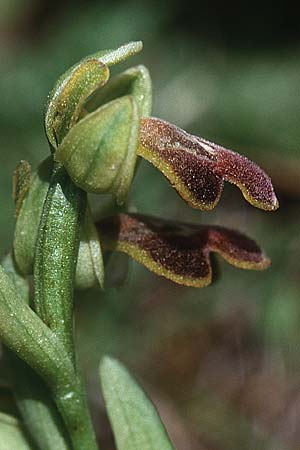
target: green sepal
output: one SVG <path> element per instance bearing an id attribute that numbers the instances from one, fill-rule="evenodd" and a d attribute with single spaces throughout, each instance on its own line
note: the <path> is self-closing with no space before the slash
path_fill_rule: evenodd
<path id="1" fill-rule="evenodd" d="M 116 443 L 118 450 L 151 450 L 155 449 L 164 450 L 174 450 L 156 409 L 141 388 L 131 376 L 124 366 L 114 359 L 110 357 L 104 357 L 100 365 L 100 377 L 104 399 L 114 434 Z"/>
<path id="2" fill-rule="evenodd" d="M 87 58 L 94 58 L 98 59 L 102 62 L 108 66 L 114 65 L 124 61 L 128 58 L 138 53 L 143 49 L 143 45 L 142 41 L 132 41 L 125 44 L 115 49 L 103 50 L 95 53 Z"/>
<path id="3" fill-rule="evenodd" d="M 103 289 L 104 281 L 104 268 L 100 242 L 99 239 L 99 235 L 96 229 L 89 206 L 87 207 L 81 231 L 81 235 L 75 277 L 75 285 L 77 289 L 87 289 L 99 285 Z"/>
<path id="4" fill-rule="evenodd" d="M 128 43 L 116 49 L 100 51 L 81 60 L 65 72 L 58 80 L 49 95 L 46 108 L 45 121 L 45 126 L 46 134 L 54 152 L 68 132 L 71 127 L 75 124 L 79 117 L 83 104 L 92 93 L 107 83 L 110 74 L 108 66 L 121 62 L 142 50 L 142 41 Z"/>
<path id="5" fill-rule="evenodd" d="M 18 216 L 21 207 L 25 196 L 29 188 L 31 180 L 31 167 L 29 163 L 25 160 L 21 160 L 17 166 L 14 172 L 13 177 L 13 199 L 15 203 L 16 211 L 16 216 Z"/>
<path id="6" fill-rule="evenodd" d="M 58 148 L 55 156 L 56 160 L 62 163 L 75 183 L 84 190 L 91 193 L 106 194 L 112 194 L 116 197 L 116 201 L 121 205 L 125 200 L 133 177 L 136 160 L 136 154 L 139 132 L 139 117 L 137 104 L 132 96 L 125 96 L 106 104 L 84 118 L 73 127 Z"/>
<path id="7" fill-rule="evenodd" d="M 87 59 L 75 65 L 60 77 L 49 96 L 45 120 L 45 127 L 48 140 L 55 150 L 59 144 L 68 132 L 71 127 L 75 124 L 79 116 L 83 104 L 88 97 L 97 89 L 105 84 L 109 78 L 109 70 L 107 66 L 96 58 L 91 59 Z"/>
<path id="8" fill-rule="evenodd" d="M 0 450 L 33 450 L 36 448 L 29 442 L 27 434 L 22 423 L 13 416 L 4 413 L 0 413 Z"/>
<path id="9" fill-rule="evenodd" d="M 13 247 L 15 261 L 20 272 L 24 275 L 32 274 L 35 248 L 40 220 L 42 214 L 44 202 L 46 197 L 49 185 L 53 163 L 52 156 L 43 161 L 36 172 L 33 176 L 29 189 L 23 200 L 16 223 Z"/>
<path id="10" fill-rule="evenodd" d="M 116 98 L 126 95 L 132 95 L 136 100 L 138 107 L 140 116 L 145 117 L 151 115 L 152 101 L 152 87 L 151 78 L 148 69 L 142 65 L 133 67 L 121 73 L 115 77 L 105 86 L 95 92 L 85 105 L 85 109 L 90 112 L 92 112 L 100 106 Z"/>

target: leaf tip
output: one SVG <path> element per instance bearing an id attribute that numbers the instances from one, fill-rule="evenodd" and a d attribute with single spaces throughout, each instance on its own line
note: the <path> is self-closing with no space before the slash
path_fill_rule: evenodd
<path id="1" fill-rule="evenodd" d="M 104 385 L 106 380 L 111 380 L 112 374 L 122 370 L 123 366 L 122 365 L 118 360 L 111 356 L 106 354 L 104 354 L 101 359 L 100 361 L 99 368 L 99 372 L 102 385 Z"/>

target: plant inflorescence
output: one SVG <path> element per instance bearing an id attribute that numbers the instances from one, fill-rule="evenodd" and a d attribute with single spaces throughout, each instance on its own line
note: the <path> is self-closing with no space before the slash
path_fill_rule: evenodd
<path id="1" fill-rule="evenodd" d="M 249 203 L 256 207 L 271 211 L 279 207 L 269 176 L 254 163 L 239 154 L 186 132 L 166 121 L 151 117 L 152 90 L 149 72 L 142 64 L 129 69 L 110 79 L 110 67 L 139 52 L 142 47 L 141 42 L 132 42 L 114 50 L 102 51 L 81 60 L 60 77 L 49 96 L 45 114 L 45 129 L 51 153 L 32 174 L 29 162 L 21 161 L 14 174 L 14 197 L 17 217 L 12 251 L 3 260 L 0 270 L 0 336 L 7 349 L 6 353 L 11 365 L 14 381 L 14 392 L 24 425 L 31 436 L 21 433 L 17 423 L 7 416 L 0 417 L 0 438 L 12 443 L 10 448 L 31 449 L 31 438 L 37 448 L 53 450 L 90 450 L 98 448 L 90 416 L 74 343 L 73 297 L 74 289 L 105 285 L 105 268 L 103 252 L 124 252 L 155 273 L 183 285 L 201 288 L 212 281 L 211 251 L 218 253 L 229 263 L 244 269 L 263 270 L 271 264 L 258 245 L 251 239 L 237 231 L 218 226 L 186 224 L 128 212 L 126 202 L 139 157 L 146 159 L 164 175 L 182 198 L 193 208 L 207 210 L 214 208 L 219 201 L 225 181 L 235 184 Z M 111 357 L 105 357 L 100 364 L 100 376 L 104 398 L 119 450 L 167 450 L 173 447 L 152 404 L 122 365 Z M 94 216 L 88 197 L 89 193 L 98 194 L 100 203 L 102 194 L 111 194 L 112 204 L 125 205 L 118 214 Z M 6 419 L 13 424 L 9 432 L 2 425 Z M 33 276 L 33 289 L 28 288 Z"/>

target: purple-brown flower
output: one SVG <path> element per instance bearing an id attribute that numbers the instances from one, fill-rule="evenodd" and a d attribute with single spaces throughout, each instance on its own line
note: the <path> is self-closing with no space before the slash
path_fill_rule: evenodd
<path id="1" fill-rule="evenodd" d="M 122 214 L 103 219 L 96 224 L 104 250 L 124 252 L 140 263 L 144 265 L 150 270 L 175 282 L 186 286 L 201 287 L 209 285 L 212 279 L 212 271 L 210 255 L 213 251 L 218 253 L 229 263 L 237 267 L 245 269 L 261 270 L 266 268 L 270 265 L 270 261 L 254 241 L 239 232 L 222 227 L 186 224 L 167 221 L 148 216 L 136 214 Z"/>
<path id="2" fill-rule="evenodd" d="M 172 124 L 157 118 L 142 118 L 140 125 L 140 138 L 138 150 L 138 154 L 150 162 L 162 172 L 171 183 L 183 199 L 195 208 L 205 210 L 213 209 L 219 201 L 222 192 L 224 180 L 228 181 L 238 186 L 246 200 L 252 205 L 265 210 L 276 210 L 279 205 L 270 179 L 262 169 L 245 157 L 201 138 L 189 134 Z"/>

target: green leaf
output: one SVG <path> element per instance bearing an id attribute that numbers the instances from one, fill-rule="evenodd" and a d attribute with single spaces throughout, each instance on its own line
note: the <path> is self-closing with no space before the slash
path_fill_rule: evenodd
<path id="1" fill-rule="evenodd" d="M 24 301 L 15 287 L 11 279 L 0 265 L 0 337 L 1 341 L 31 367 L 42 377 L 50 389 L 53 397 L 64 420 L 67 428 L 70 432 L 73 441 L 78 443 L 87 442 L 86 446 L 79 446 L 75 448 L 90 449 L 96 449 L 90 420 L 82 413 L 87 411 L 86 401 L 82 393 L 82 383 L 74 366 L 63 344 Z"/>
<path id="2" fill-rule="evenodd" d="M 43 209 L 44 202 L 46 197 L 49 185 L 53 163 L 51 156 L 44 161 L 40 165 L 37 172 L 33 175 L 30 187 L 24 199 L 17 219 L 15 231 L 13 247 L 14 251 L 14 256 L 17 266 L 21 273 L 25 275 L 33 273 L 33 263 L 39 224 Z"/>
<path id="3" fill-rule="evenodd" d="M 154 406 L 123 365 L 111 357 L 104 357 L 100 366 L 100 376 L 103 393 L 109 417 L 113 430 L 118 450 L 174 450 L 164 427 Z"/>
<path id="4" fill-rule="evenodd" d="M 43 377 L 51 388 L 56 390 L 57 387 L 69 383 L 70 377 L 75 376 L 73 366 L 64 347 L 51 331 L 25 302 L 16 288 L 12 279 L 5 272 L 1 265 L 0 268 L 0 337 L 4 344 L 8 347 Z"/>
<path id="5" fill-rule="evenodd" d="M 70 446 L 69 440 L 61 417 L 51 396 L 51 394 L 39 376 L 25 363 L 10 352 L 9 356 L 14 386 L 14 393 L 18 408 L 23 419 L 25 427 L 30 433 L 34 442 L 38 445 L 38 448 L 45 448 L 48 450 L 68 450 Z"/>
<path id="6" fill-rule="evenodd" d="M 103 289 L 104 279 L 104 270 L 103 261 L 99 236 L 94 223 L 91 211 L 89 206 L 87 206 L 85 217 L 81 232 L 80 244 L 79 249 L 76 269 L 75 282 L 76 288 L 81 289 L 85 289 L 100 285 Z"/>
<path id="7" fill-rule="evenodd" d="M 63 164 L 74 182 L 85 191 L 100 194 L 109 193 L 114 195 L 118 203 L 123 203 L 127 195 L 133 177 L 136 160 L 136 151 L 138 142 L 139 126 L 139 118 L 137 105 L 133 97 L 125 96 L 106 104 L 87 116 L 73 127 L 58 148 L 55 156 L 57 160 Z"/>
<path id="8" fill-rule="evenodd" d="M 31 435 L 34 442 L 41 448 L 45 447 L 49 450 L 67 450 L 69 447 L 68 440 L 61 417 L 59 414 L 49 391 L 41 379 L 25 362 L 20 359 L 10 350 L 4 347 L 5 352 L 9 360 L 12 374 L 12 381 L 14 388 L 14 394 L 17 405 L 25 424 L 26 428 Z M 10 254 L 3 259 L 2 264 L 6 273 L 7 273 L 20 293 L 24 302 L 29 304 L 29 288 L 27 280 L 18 273 Z"/>
<path id="9" fill-rule="evenodd" d="M 0 450 L 33 450 L 35 447 L 31 446 L 24 431 L 22 424 L 14 417 L 4 413 L 0 413 Z"/>
<path id="10" fill-rule="evenodd" d="M 140 65 L 128 69 L 115 77 L 105 86 L 95 92 L 85 106 L 85 109 L 90 112 L 94 111 L 98 107 L 116 98 L 126 95 L 132 95 L 136 100 L 139 110 L 140 117 L 145 117 L 151 115 L 152 99 L 152 87 L 150 75 L 148 70 L 144 65 Z"/>

